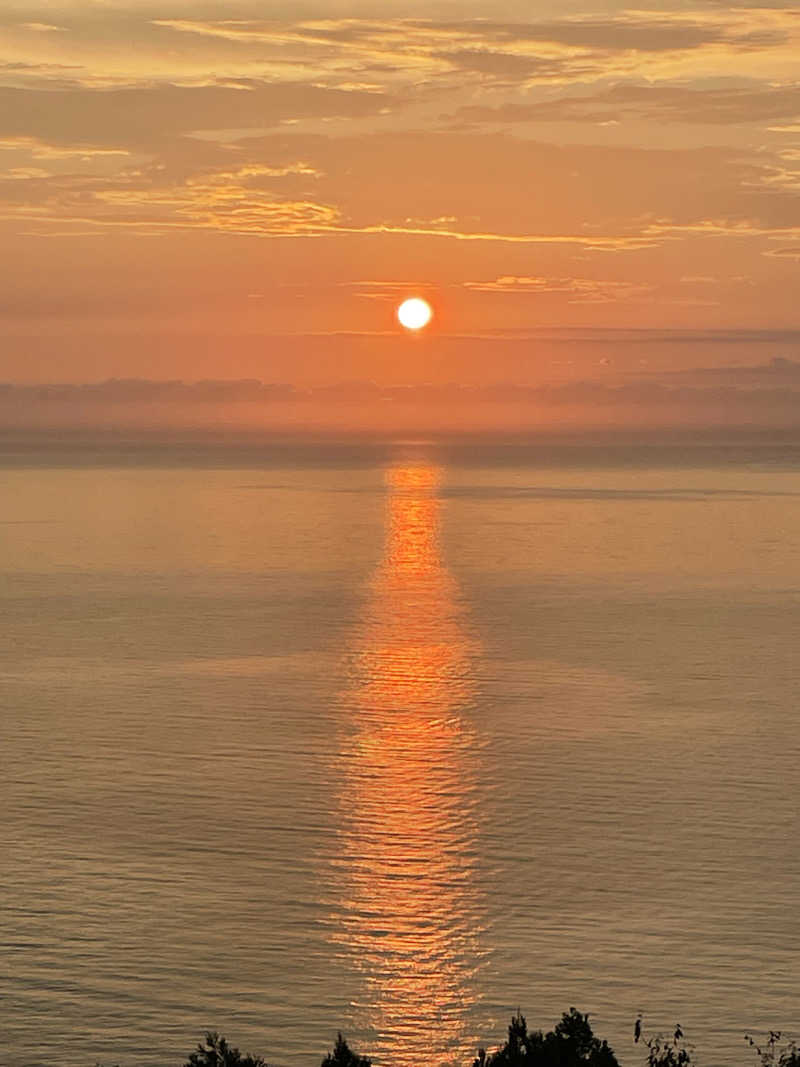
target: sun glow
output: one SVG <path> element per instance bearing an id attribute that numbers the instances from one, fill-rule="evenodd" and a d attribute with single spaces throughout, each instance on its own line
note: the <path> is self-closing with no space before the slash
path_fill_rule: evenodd
<path id="1" fill-rule="evenodd" d="M 402 326 L 407 329 L 416 331 L 426 326 L 430 321 L 433 314 L 431 306 L 423 299 L 415 297 L 402 301 L 397 310 L 397 317 Z"/>

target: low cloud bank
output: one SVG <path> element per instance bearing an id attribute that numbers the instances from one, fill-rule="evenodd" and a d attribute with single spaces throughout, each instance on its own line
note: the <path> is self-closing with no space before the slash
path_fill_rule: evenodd
<path id="1" fill-rule="evenodd" d="M 660 380 L 639 379 L 615 384 L 586 380 L 550 385 L 499 384 L 480 386 L 418 384 L 389 386 L 360 381 L 307 388 L 252 379 L 187 381 L 176 380 L 114 379 L 96 383 L 37 385 L 0 384 L 0 424 L 7 429 L 219 428 L 279 432 L 399 432 L 419 430 L 452 433 L 620 429 L 733 429 L 800 431 L 800 362 L 778 357 L 763 365 L 694 370 L 684 376 L 662 376 Z"/>

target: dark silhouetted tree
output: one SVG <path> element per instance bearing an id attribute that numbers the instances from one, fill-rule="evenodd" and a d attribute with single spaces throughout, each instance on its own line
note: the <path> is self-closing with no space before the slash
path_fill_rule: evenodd
<path id="1" fill-rule="evenodd" d="M 525 1018 L 520 1013 L 512 1018 L 506 1044 L 496 1052 L 487 1056 L 485 1050 L 481 1049 L 473 1067 L 619 1067 L 617 1059 L 606 1041 L 600 1041 L 593 1033 L 587 1016 L 571 1008 L 551 1032 L 544 1034 L 540 1031 L 528 1032 Z"/>
<path id="2" fill-rule="evenodd" d="M 341 1033 L 338 1033 L 336 1043 L 332 1052 L 328 1054 L 322 1062 L 321 1067 L 371 1067 L 371 1062 L 368 1058 L 360 1056 L 352 1051 L 343 1037 Z"/>
<path id="3" fill-rule="evenodd" d="M 236 1048 L 231 1048 L 224 1037 L 220 1037 L 216 1032 L 207 1032 L 205 1046 L 199 1043 L 196 1051 L 190 1055 L 185 1067 L 268 1067 L 267 1063 L 260 1056 L 244 1055 Z"/>

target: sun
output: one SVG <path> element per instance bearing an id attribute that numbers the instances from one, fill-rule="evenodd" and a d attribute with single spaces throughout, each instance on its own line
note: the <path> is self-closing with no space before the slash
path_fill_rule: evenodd
<path id="1" fill-rule="evenodd" d="M 397 309 L 397 317 L 401 325 L 409 330 L 416 331 L 426 326 L 430 321 L 433 315 L 432 307 L 423 299 L 416 297 L 407 299 L 401 303 Z"/>

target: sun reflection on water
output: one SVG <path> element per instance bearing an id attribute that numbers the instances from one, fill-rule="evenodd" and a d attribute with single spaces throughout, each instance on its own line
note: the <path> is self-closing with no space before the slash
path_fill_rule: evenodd
<path id="1" fill-rule="evenodd" d="M 477 1045 L 471 1026 L 476 1000 L 483 909 L 477 869 L 477 789 L 479 745 L 465 712 L 473 698 L 473 669 L 477 646 L 466 628 L 455 582 L 442 562 L 439 540 L 438 468 L 423 463 L 392 467 L 386 473 L 388 495 L 385 553 L 375 573 L 354 641 L 352 683 L 344 697 L 346 747 L 342 754 L 342 847 L 337 862 L 342 897 L 339 939 L 364 981 L 355 1012 L 376 1037 L 371 1049 L 377 1062 L 398 1067 L 425 1062 L 464 1061 Z"/>

